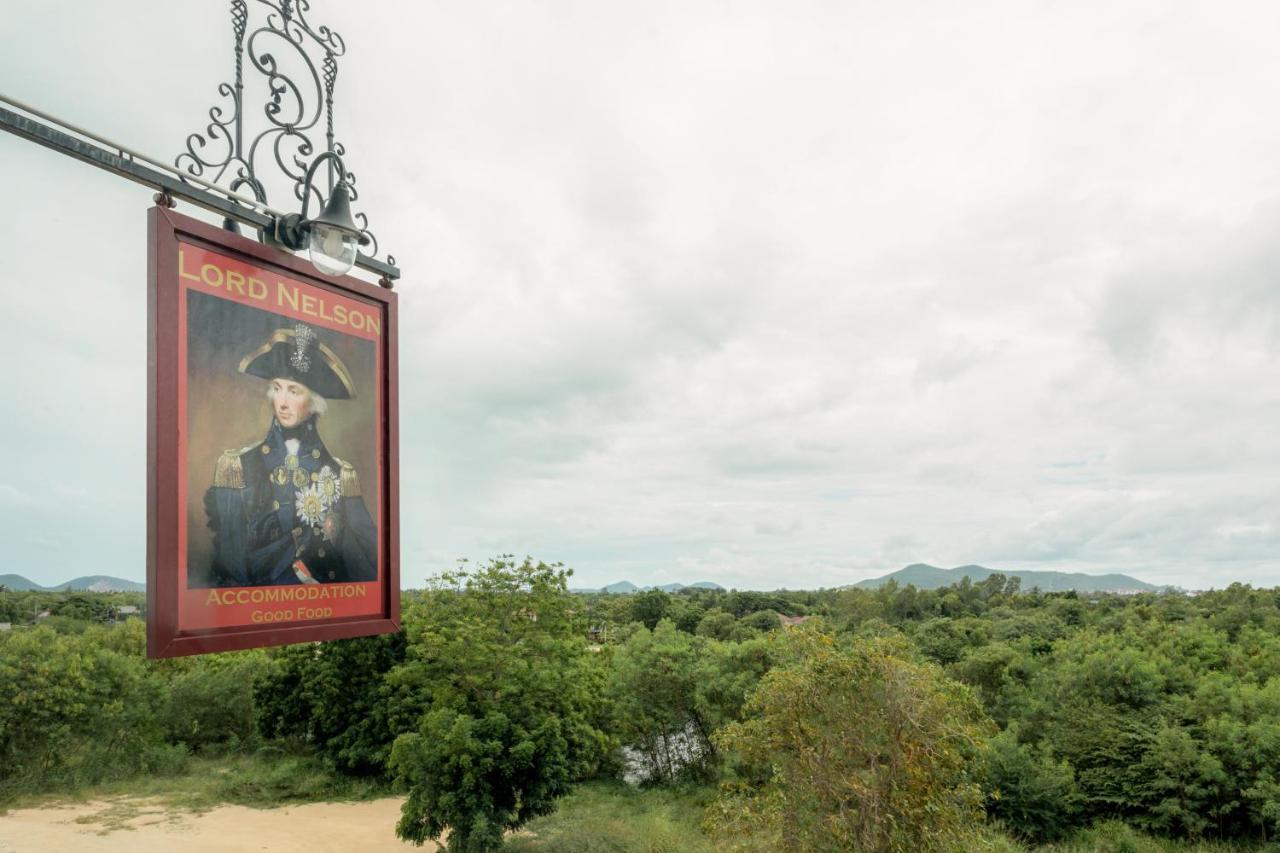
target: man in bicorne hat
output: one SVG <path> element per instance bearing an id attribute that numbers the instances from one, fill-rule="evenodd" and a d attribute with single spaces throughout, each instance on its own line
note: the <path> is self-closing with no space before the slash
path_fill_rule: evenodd
<path id="1" fill-rule="evenodd" d="M 313 328 L 299 322 L 292 328 L 279 329 L 259 348 L 242 359 L 239 372 L 266 380 L 274 417 L 264 440 L 248 447 L 226 451 L 217 462 L 213 485 L 206 493 L 205 504 L 214 538 L 214 560 L 209 580 L 211 586 L 249 586 L 366 581 L 377 579 L 377 533 L 363 500 L 355 467 L 329 453 L 317 430 L 318 418 L 327 411 L 328 400 L 347 400 L 356 397 L 349 372 L 334 352 L 319 341 Z"/>

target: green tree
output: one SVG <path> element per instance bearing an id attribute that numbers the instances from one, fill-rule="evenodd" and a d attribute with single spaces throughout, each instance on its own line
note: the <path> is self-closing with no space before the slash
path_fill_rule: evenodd
<path id="1" fill-rule="evenodd" d="M 1204 749 L 1186 728 L 1165 725 L 1157 731 L 1139 766 L 1141 786 L 1136 792 L 1145 802 L 1146 807 L 1139 820 L 1139 824 L 1166 834 L 1200 838 L 1212 824 L 1215 811 L 1214 805 L 1224 799 L 1227 778 L 1220 761 Z"/>
<path id="2" fill-rule="evenodd" d="M 665 615 L 671 602 L 671 597 L 664 591 L 656 588 L 637 593 L 631 597 L 631 620 L 642 623 L 647 628 L 652 630 Z"/>
<path id="3" fill-rule="evenodd" d="M 609 743 L 596 725 L 602 672 L 595 655 L 587 651 L 581 610 L 567 591 L 568 570 L 504 557 L 477 569 L 441 575 L 406 620 L 409 645 L 407 661 L 388 677 L 388 682 L 425 708 L 413 730 L 397 737 L 390 755 L 390 769 L 409 792 L 396 832 L 416 844 L 448 833 L 448 851 L 491 851 L 501 846 L 503 833 L 554 809 L 556 799 L 593 770 Z"/>
<path id="4" fill-rule="evenodd" d="M 705 611 L 698 600 L 683 594 L 669 597 L 669 605 L 663 617 L 673 620 L 680 631 L 693 634 L 704 615 Z"/>
<path id="5" fill-rule="evenodd" d="M 932 619 L 920 624 L 916 632 L 914 639 L 917 646 L 925 656 L 940 664 L 950 664 L 959 661 L 968 645 L 967 639 L 963 632 L 957 625 L 956 620 L 944 617 Z"/>
<path id="6" fill-rule="evenodd" d="M 753 634 L 772 631 L 780 627 L 779 613 L 772 610 L 761 610 L 750 613 L 739 620 L 738 624 Z"/>
<path id="7" fill-rule="evenodd" d="M 167 739 L 175 743 L 181 743 L 193 750 L 239 746 L 252 740 L 255 734 L 253 688 L 255 676 L 266 667 L 266 656 L 260 649 L 254 651 L 202 656 L 182 665 L 171 667 L 169 703 L 163 717 Z"/>
<path id="8" fill-rule="evenodd" d="M 684 773 L 701 771 L 709 758 L 711 727 L 698 708 L 699 667 L 704 640 L 679 631 L 672 622 L 663 619 L 653 631 L 641 629 L 632 634 L 614 655 L 607 690 L 614 716 L 616 731 L 622 743 L 639 750 L 653 779 L 667 782 Z"/>
<path id="9" fill-rule="evenodd" d="M 74 635 L 60 635 L 46 626 L 0 635 L 0 799 L 22 790 L 66 786 L 125 776 L 151 766 L 163 751 L 158 709 L 165 706 L 164 683 L 151 675 L 141 656 L 145 627 L 137 620 L 128 625 L 110 629 L 95 627 Z"/>
<path id="10" fill-rule="evenodd" d="M 392 741 L 401 730 L 391 718 L 390 688 L 384 676 L 405 660 L 405 635 L 399 633 L 285 647 L 274 654 L 270 667 L 261 673 L 253 686 L 258 728 L 266 737 L 286 737 L 313 744 L 343 771 L 360 774 L 384 774 Z M 396 707 L 401 710 L 412 703 L 403 700 Z"/>
<path id="11" fill-rule="evenodd" d="M 695 675 L 694 706 L 702 724 L 707 730 L 715 731 L 730 722 L 741 720 L 745 703 L 773 662 L 776 642 L 768 636 L 737 642 L 706 641 L 701 647 Z"/>
<path id="12" fill-rule="evenodd" d="M 699 636 L 707 637 L 719 640 L 729 640 L 734 634 L 735 630 L 738 626 L 738 621 L 732 614 L 722 610 L 713 608 L 707 611 L 696 626 L 695 633 Z"/>
<path id="13" fill-rule="evenodd" d="M 1020 837 L 1038 843 L 1054 840 L 1063 836 L 1070 830 L 1079 801 L 1072 768 L 1067 763 L 1053 760 L 1046 750 L 1037 751 L 1018 741 L 1016 730 L 1005 730 L 991 740 L 985 767 L 985 784 L 989 798 L 989 812 Z"/>
<path id="14" fill-rule="evenodd" d="M 748 719 L 727 725 L 717 737 L 722 748 L 735 752 L 742 760 L 742 781 L 727 788 L 707 817 L 712 832 L 767 831 L 787 850 L 932 851 L 965 849 L 982 815 L 982 797 L 973 773 L 988 726 L 967 688 L 943 678 L 935 667 L 906 661 L 900 649 L 882 641 L 855 641 L 842 649 L 830 635 L 807 625 L 786 633 L 784 662 L 768 672 L 747 704 Z"/>

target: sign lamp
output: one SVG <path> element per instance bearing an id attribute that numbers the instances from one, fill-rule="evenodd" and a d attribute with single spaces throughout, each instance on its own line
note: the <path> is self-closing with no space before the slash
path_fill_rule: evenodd
<path id="1" fill-rule="evenodd" d="M 354 221 L 350 206 L 350 188 L 344 176 L 334 186 L 319 215 L 312 219 L 307 216 L 312 195 L 319 193 L 312 184 L 319 165 L 329 160 L 336 161 L 337 174 L 343 176 L 347 174 L 340 155 L 327 151 L 315 158 L 306 173 L 301 214 L 288 214 L 275 220 L 270 239 L 286 249 L 297 251 L 307 249 L 313 265 L 323 273 L 337 276 L 348 272 L 355 262 L 359 246 L 368 244 L 369 240 Z"/>

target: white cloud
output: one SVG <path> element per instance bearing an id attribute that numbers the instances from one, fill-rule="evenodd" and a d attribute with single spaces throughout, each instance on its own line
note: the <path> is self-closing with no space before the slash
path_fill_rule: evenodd
<path id="1" fill-rule="evenodd" d="M 1274 380 L 1280 325 L 1277 253 L 1280 121 L 1256 105 L 1274 102 L 1280 63 L 1268 41 L 1280 11 L 1266 4 L 1128 3 L 829 4 L 691 2 L 424 6 L 410 3 L 312 4 L 350 45 L 339 76 L 337 123 L 376 232 L 402 265 L 402 435 L 407 583 L 468 556 L 529 552 L 578 567 L 577 584 L 707 579 L 738 586 L 843 584 L 917 560 L 1134 572 L 1145 579 L 1200 587 L 1240 579 L 1274 583 L 1280 393 Z M 11 408 L 0 435 L 17 453 L 9 480 L 122 498 L 86 513 L 75 536 L 119 573 L 139 578 L 143 556 L 144 191 L 6 136 L 0 150 L 20 213 L 4 222 L 19 247 L 0 300 L 25 365 L 0 381 Z M 110 13 L 48 3 L 15 9 L 5 25 L 23 38 L 0 62 L 11 92 L 153 153 L 177 153 L 231 70 L 223 10 L 140 0 Z M 62 581 L 85 548 L 20 552 L 37 580 Z M 157 74 L 156 44 L 171 52 Z"/>

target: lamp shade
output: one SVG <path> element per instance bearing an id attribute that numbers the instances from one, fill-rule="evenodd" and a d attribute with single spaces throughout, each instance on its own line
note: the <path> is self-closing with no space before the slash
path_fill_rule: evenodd
<path id="1" fill-rule="evenodd" d="M 356 259 L 358 245 L 369 242 L 361 233 L 351 214 L 349 188 L 345 181 L 340 181 L 334 188 L 323 209 L 316 218 L 303 223 L 308 232 L 308 248 L 311 261 L 320 271 L 332 275 L 340 275 L 349 271 Z"/>

